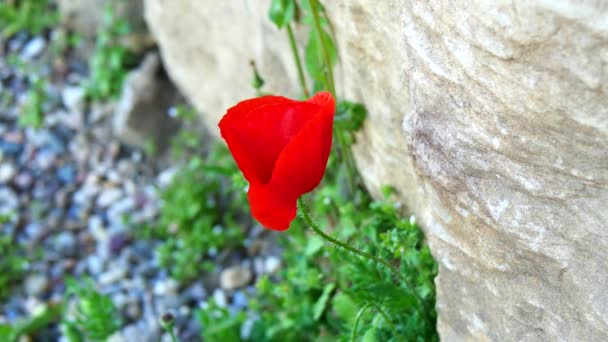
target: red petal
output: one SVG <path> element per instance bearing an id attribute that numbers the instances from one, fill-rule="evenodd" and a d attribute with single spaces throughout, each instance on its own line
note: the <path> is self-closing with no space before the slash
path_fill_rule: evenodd
<path id="1" fill-rule="evenodd" d="M 250 184 L 248 195 L 252 215 L 256 218 L 257 221 L 265 227 L 274 230 L 282 231 L 288 229 L 296 214 L 296 199 L 283 198 L 279 194 L 271 192 L 267 186 L 263 185 L 256 185 Z"/>
<path id="2" fill-rule="evenodd" d="M 332 133 L 335 104 L 334 100 L 329 93 L 324 92 L 314 96 L 309 102 L 320 105 L 320 109 L 313 117 L 286 146 L 281 153 L 274 168 L 271 180 L 268 184 L 269 192 L 274 193 L 281 198 L 287 198 L 295 202 L 302 195 L 314 189 L 320 182 L 325 172 L 332 142 Z"/>
<path id="3" fill-rule="evenodd" d="M 230 109 L 220 124 L 222 134 L 234 156 L 237 163 L 247 179 L 252 182 L 265 184 L 270 180 L 276 161 L 281 151 L 292 138 L 318 110 L 318 106 L 311 103 L 295 101 L 280 97 L 263 97 L 255 101 L 251 100 L 242 102 Z"/>

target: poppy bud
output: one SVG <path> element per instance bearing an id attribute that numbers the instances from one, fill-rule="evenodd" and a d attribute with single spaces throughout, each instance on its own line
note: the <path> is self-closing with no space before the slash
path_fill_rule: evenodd
<path id="1" fill-rule="evenodd" d="M 306 101 L 298 101 L 278 96 L 266 96 L 243 101 L 228 110 L 219 124 L 220 131 L 238 166 L 250 184 L 248 194 L 252 214 L 264 227 L 275 230 L 286 230 L 296 215 L 296 201 L 302 195 L 313 190 L 320 182 L 324 174 L 331 147 L 335 101 L 329 92 L 321 92 Z"/>

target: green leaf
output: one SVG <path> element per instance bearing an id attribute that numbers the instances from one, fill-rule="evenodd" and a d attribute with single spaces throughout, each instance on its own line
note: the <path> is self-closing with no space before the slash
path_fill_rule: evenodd
<path id="1" fill-rule="evenodd" d="M 374 342 L 378 341 L 377 337 L 377 333 L 378 329 L 376 327 L 372 327 L 366 331 L 362 339 L 362 342 Z"/>
<path id="2" fill-rule="evenodd" d="M 310 257 L 314 255 L 319 251 L 320 251 L 324 244 L 324 242 L 320 237 L 316 236 L 312 236 L 312 237 L 308 239 L 306 247 L 304 253 L 307 257 Z"/>
<path id="3" fill-rule="evenodd" d="M 317 82 L 324 83 L 325 75 L 327 71 L 327 66 L 325 65 L 324 52 L 322 42 L 319 41 L 317 33 L 315 29 L 312 29 L 309 35 L 308 41 L 305 50 L 305 62 L 307 71 L 313 80 Z M 330 35 L 325 30 L 321 30 L 321 36 L 323 37 L 323 41 L 328 52 L 331 64 L 334 65 L 337 61 L 337 49 Z"/>
<path id="4" fill-rule="evenodd" d="M 331 294 L 334 289 L 335 289 L 336 285 L 335 283 L 331 283 L 326 285 L 322 293 L 322 294 L 314 305 L 314 314 L 313 316 L 315 321 L 318 321 L 321 316 L 325 310 Z"/>
<path id="5" fill-rule="evenodd" d="M 285 26 L 289 24 L 293 20 L 295 13 L 296 5 L 294 0 L 273 0 L 270 6 L 269 12 L 269 16 L 272 22 L 280 29 Z"/>
<path id="6" fill-rule="evenodd" d="M 351 330 L 352 325 L 354 322 L 357 313 L 359 309 L 358 307 L 351 297 L 347 295 L 343 292 L 339 292 L 333 297 L 332 302 L 332 307 L 337 317 L 341 319 L 346 322 L 346 330 Z"/>
<path id="7" fill-rule="evenodd" d="M 16 334 L 14 330 L 11 326 L 4 324 L 0 324 L 0 341 L 8 341 L 10 342 L 15 340 L 16 338 Z"/>
<path id="8" fill-rule="evenodd" d="M 335 125 L 340 128 L 352 131 L 358 131 L 362 126 L 364 121 L 367 116 L 367 111 L 365 107 L 361 103 L 357 103 L 348 101 L 342 101 L 338 103 L 336 112 L 337 112 L 335 119 Z"/>

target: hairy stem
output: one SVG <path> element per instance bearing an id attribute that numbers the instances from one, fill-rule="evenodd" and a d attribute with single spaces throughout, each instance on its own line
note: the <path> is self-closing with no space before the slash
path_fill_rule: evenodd
<path id="1" fill-rule="evenodd" d="M 310 94 L 308 90 L 301 60 L 298 51 L 295 38 L 291 24 L 287 24 L 286 27 L 288 35 L 290 45 L 293 57 L 295 61 L 297 68 L 299 81 L 303 92 L 304 96 L 308 98 Z"/>
<path id="2" fill-rule="evenodd" d="M 401 273 L 395 266 L 384 260 L 376 257 L 369 253 L 362 251 L 334 238 L 322 231 L 310 216 L 309 211 L 301 197 L 297 200 L 298 211 L 303 220 L 312 228 L 315 233 L 328 242 L 339 248 L 341 248 L 375 263 L 377 266 L 381 265 L 391 270 L 399 279 L 407 284 L 412 294 L 420 306 L 422 304 L 422 300 L 418 295 L 415 288 L 411 282 L 405 277 Z"/>

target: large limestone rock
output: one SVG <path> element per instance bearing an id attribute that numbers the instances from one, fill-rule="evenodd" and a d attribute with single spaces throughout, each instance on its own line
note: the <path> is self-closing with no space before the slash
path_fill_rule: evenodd
<path id="1" fill-rule="evenodd" d="M 346 97 L 364 102 L 371 113 L 355 149 L 358 165 L 372 193 L 387 182 L 399 188 L 401 199 L 419 216 L 440 266 L 438 289 L 439 330 L 443 340 L 608 341 L 608 116 L 608 5 L 605 1 L 525 0 L 434 0 L 333 0 L 325 2 L 338 37 L 343 75 L 338 82 Z M 169 72 L 180 87 L 205 114 L 212 127 L 227 107 L 250 95 L 247 59 L 256 58 L 273 90 L 291 95 L 296 88 L 295 75 L 284 36 L 276 33 L 264 18 L 268 1 L 259 2 L 196 0 L 146 0 L 146 17 L 159 42 Z"/>
<path id="2" fill-rule="evenodd" d="M 267 12 L 270 0 L 248 1 L 151 0 L 145 2 L 145 18 L 159 45 L 166 68 L 173 80 L 187 97 L 201 112 L 214 133 L 218 133 L 217 124 L 226 110 L 240 100 L 255 96 L 251 83 L 253 76 L 250 61 L 254 61 L 266 83 L 263 91 L 282 93 L 286 96 L 297 96 L 297 72 L 293 63 L 285 33 L 277 30 L 267 18 Z"/>

